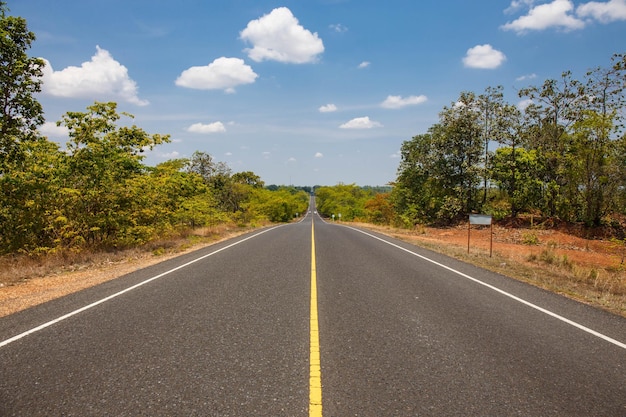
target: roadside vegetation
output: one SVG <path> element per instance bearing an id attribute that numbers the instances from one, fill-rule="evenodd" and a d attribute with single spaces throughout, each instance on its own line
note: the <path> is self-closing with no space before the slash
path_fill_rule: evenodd
<path id="1" fill-rule="evenodd" d="M 487 87 L 483 93 L 465 92 L 440 112 L 438 123 L 402 144 L 397 177 L 393 183 L 380 187 L 363 187 L 352 184 L 306 187 L 268 185 L 252 171 L 236 172 L 201 149 L 188 158 L 173 159 L 152 167 L 144 164 L 144 152 L 170 141 L 169 134 L 149 133 L 132 123 L 133 116 L 119 111 L 115 102 L 96 102 L 82 111 L 68 111 L 57 124 L 68 129 L 70 140 L 60 145 L 39 133 L 45 114 L 35 95 L 40 92 L 43 60 L 27 55 L 35 37 L 23 18 L 10 16 L 5 2 L 0 1 L 0 83 L 4 94 L 0 98 L 0 270 L 0 284 L 29 278 L 15 271 L 32 271 L 30 275 L 44 275 L 55 268 L 115 261 L 140 251 L 156 254 L 179 249 L 198 242 L 209 242 L 233 230 L 292 220 L 308 210 L 309 195 L 315 192 L 319 214 L 339 221 L 362 222 L 387 228 L 400 235 L 422 236 L 434 226 L 452 228 L 464 223 L 470 213 L 490 214 L 498 224 L 509 229 L 526 228 L 520 244 L 546 247 L 524 260 L 533 269 L 546 267 L 572 284 L 564 293 L 583 285 L 599 297 L 621 297 L 622 311 L 626 295 L 623 262 L 586 271 L 569 255 L 565 257 L 539 237 L 537 231 L 566 226 L 585 239 L 604 239 L 623 252 L 626 208 L 626 137 L 624 133 L 626 70 L 626 55 L 616 53 L 606 65 L 592 69 L 579 80 L 566 70 L 561 77 L 519 90 L 518 95 L 524 105 L 506 103 L 503 86 Z"/>

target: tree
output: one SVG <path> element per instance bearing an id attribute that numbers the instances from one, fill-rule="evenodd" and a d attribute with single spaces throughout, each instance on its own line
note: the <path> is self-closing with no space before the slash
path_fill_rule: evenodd
<path id="1" fill-rule="evenodd" d="M 439 215 L 444 219 L 452 220 L 458 215 L 471 212 L 477 209 L 479 204 L 477 198 L 481 167 L 484 163 L 482 140 L 483 136 L 480 124 L 475 94 L 470 92 L 463 92 L 457 101 L 449 108 L 445 108 L 440 114 L 441 134 L 434 136 L 434 150 L 435 170 L 439 179 L 446 191 L 444 199 L 443 211 Z"/>
<path id="2" fill-rule="evenodd" d="M 41 90 L 41 79 L 44 60 L 28 57 L 27 52 L 35 38 L 34 33 L 28 31 L 25 19 L 18 17 L 7 16 L 7 7 L 5 2 L 0 1 L 0 92 L 0 157 L 0 175 L 7 170 L 6 164 L 22 155 L 20 144 L 26 141 L 34 141 L 37 136 L 37 127 L 44 122 L 42 105 L 32 96 Z"/>
<path id="3" fill-rule="evenodd" d="M 506 195 L 510 204 L 512 216 L 516 216 L 520 211 L 531 211 L 537 208 L 541 201 L 542 182 L 533 174 L 541 170 L 540 162 L 536 150 L 528 150 L 524 148 L 506 147 L 500 147 L 496 151 L 490 163 L 491 178 Z"/>
<path id="4" fill-rule="evenodd" d="M 59 169 L 65 156 L 56 143 L 41 138 L 34 141 L 29 141 L 21 144 L 21 158 L 6 163 L 7 172 L 0 177 L 0 253 L 9 253 L 19 251 L 25 251 L 31 253 L 43 253 L 63 245 L 71 246 L 73 239 L 72 234 L 66 227 L 68 220 L 63 214 L 65 203 L 63 196 Z"/>
<path id="5" fill-rule="evenodd" d="M 562 75 L 560 80 L 550 79 L 545 81 L 541 87 L 532 86 L 519 91 L 519 98 L 525 97 L 532 102 L 526 109 L 526 114 L 532 122 L 530 127 L 529 143 L 530 147 L 539 151 L 539 156 L 544 159 L 542 164 L 545 169 L 542 179 L 545 185 L 546 193 L 544 200 L 546 213 L 551 216 L 567 216 L 568 206 L 567 197 L 562 193 L 562 189 L 569 183 L 565 173 L 564 166 L 567 155 L 571 148 L 571 138 L 568 134 L 568 130 L 578 118 L 583 110 L 586 103 L 583 84 L 573 79 L 570 71 L 566 71 Z"/>
<path id="6" fill-rule="evenodd" d="M 132 199 L 133 195 L 126 186 L 130 180 L 145 173 L 146 168 L 142 163 L 144 150 L 169 141 L 169 136 L 156 134 L 150 135 L 136 126 L 126 127 L 119 127 L 115 124 L 121 117 L 117 112 L 117 103 L 95 103 L 87 108 L 87 112 L 67 112 L 60 123 L 68 127 L 70 139 L 67 143 L 67 152 L 66 171 L 64 175 L 65 186 L 73 202 L 66 207 L 69 212 L 66 217 L 73 219 L 79 234 L 89 243 L 107 245 L 117 241 L 132 224 L 130 210 L 134 203 Z"/>
<path id="7" fill-rule="evenodd" d="M 246 171 L 244 172 L 240 172 L 233 174 L 232 179 L 234 182 L 251 186 L 253 188 L 264 188 L 264 183 L 259 176 L 255 174 L 251 171 Z"/>
<path id="8" fill-rule="evenodd" d="M 489 175 L 486 168 L 489 163 L 490 155 L 489 146 L 492 141 L 497 141 L 502 134 L 503 126 L 504 121 L 499 117 L 503 114 L 502 109 L 504 107 L 503 94 L 503 86 L 488 87 L 482 95 L 478 96 L 478 106 L 480 111 L 479 124 L 482 126 L 484 150 L 484 155 L 483 155 L 485 167 L 483 171 L 483 198 L 482 203 L 485 204 L 487 199 Z"/>

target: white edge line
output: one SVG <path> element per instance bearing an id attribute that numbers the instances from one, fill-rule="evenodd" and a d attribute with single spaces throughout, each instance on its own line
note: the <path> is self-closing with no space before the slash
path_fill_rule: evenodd
<path id="1" fill-rule="evenodd" d="M 146 284 L 156 280 L 204 259 L 251 239 L 269 231 L 285 225 L 278 225 L 262 231 L 207 254 L 193 260 L 134 285 L 83 307 L 40 325 L 10 338 L 0 342 L 0 348 L 55 324 L 94 307 L 140 287 Z"/>
<path id="2" fill-rule="evenodd" d="M 392 246 L 447 270 L 495 291 L 512 299 L 568 324 L 590 334 L 602 339 L 623 349 L 626 349 L 626 344 L 573 321 L 541 307 L 498 288 L 477 279 L 452 268 L 417 253 L 359 229 L 348 226 L 343 226 L 354 230 Z"/>

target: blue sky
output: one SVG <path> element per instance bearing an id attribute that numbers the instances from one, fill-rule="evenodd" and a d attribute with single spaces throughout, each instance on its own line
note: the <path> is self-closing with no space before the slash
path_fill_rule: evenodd
<path id="1" fill-rule="evenodd" d="M 609 66 L 612 54 L 626 52 L 626 0 L 594 1 L 549 0 L 479 1 L 455 0 L 171 0 L 8 0 L 9 14 L 24 17 L 37 38 L 29 54 L 47 60 L 43 90 L 38 98 L 44 107 L 46 122 L 41 131 L 51 139 L 63 142 L 68 135 L 54 124 L 66 111 L 83 111 L 95 101 L 117 101 L 119 110 L 134 114 L 132 122 L 150 133 L 170 134 L 173 142 L 150 151 L 145 161 L 151 166 L 170 159 L 188 157 L 198 149 L 229 165 L 233 171 L 253 171 L 268 184 L 333 185 L 341 182 L 362 185 L 383 185 L 395 180 L 401 143 L 425 131 L 438 120 L 438 112 L 455 101 L 462 91 L 484 92 L 486 87 L 502 85 L 509 103 L 518 103 L 517 90 L 529 85 L 539 85 L 569 69 L 581 80 L 588 69 Z"/>

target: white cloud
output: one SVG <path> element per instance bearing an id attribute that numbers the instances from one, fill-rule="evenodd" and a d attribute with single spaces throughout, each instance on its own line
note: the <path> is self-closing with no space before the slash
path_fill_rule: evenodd
<path id="1" fill-rule="evenodd" d="M 252 60 L 259 62 L 265 60 L 273 60 L 285 63 L 309 63 L 317 61 L 317 56 L 325 50 L 322 40 L 318 37 L 317 33 L 313 33 L 301 26 L 290 10 L 285 7 L 280 7 L 256 20 L 250 21 L 247 26 L 240 34 L 241 39 L 250 43 L 252 47 L 244 50 Z"/>
<path id="2" fill-rule="evenodd" d="M 332 24 L 328 27 L 332 30 L 338 33 L 343 33 L 348 31 L 348 28 L 341 24 Z"/>
<path id="3" fill-rule="evenodd" d="M 581 17 L 590 17 L 602 23 L 608 23 L 620 20 L 626 20 L 626 0 L 611 0 L 607 2 L 600 2 L 594 1 L 579 5 L 576 11 L 577 15 Z"/>
<path id="4" fill-rule="evenodd" d="M 510 14 L 514 13 L 521 8 L 525 6 L 530 7 L 534 4 L 534 0 L 513 0 L 510 5 L 509 8 L 505 9 L 504 13 Z"/>
<path id="5" fill-rule="evenodd" d="M 381 107 L 391 109 L 397 109 L 402 108 L 407 106 L 416 105 L 423 103 L 427 101 L 427 97 L 423 95 L 417 96 L 411 96 L 404 98 L 400 96 L 394 96 L 390 95 L 381 103 Z"/>
<path id="6" fill-rule="evenodd" d="M 193 124 L 187 128 L 187 131 L 193 133 L 207 134 L 224 132 L 226 131 L 225 127 L 223 123 L 218 121 L 213 123 L 207 124 L 197 123 Z"/>
<path id="7" fill-rule="evenodd" d="M 168 153 L 163 153 L 161 152 L 157 153 L 157 156 L 162 159 L 175 159 L 179 157 L 180 155 L 181 154 L 177 151 L 173 151 Z"/>
<path id="8" fill-rule="evenodd" d="M 333 104 L 328 104 L 322 106 L 318 109 L 320 113 L 334 112 L 338 110 L 337 106 Z"/>
<path id="9" fill-rule="evenodd" d="M 70 98 L 85 98 L 101 100 L 107 99 L 120 100 L 137 105 L 142 106 L 149 104 L 149 102 L 138 97 L 138 88 L 136 82 L 129 77 L 127 68 L 114 59 L 108 51 L 96 46 L 96 54 L 92 56 L 90 61 L 83 62 L 80 67 L 71 66 L 58 71 L 54 70 L 49 62 L 45 60 L 46 65 L 43 70 L 43 92 L 52 96 Z"/>
<path id="10" fill-rule="evenodd" d="M 64 126 L 59 126 L 53 122 L 45 122 L 40 128 L 39 126 L 39 131 L 41 134 L 50 138 L 58 138 L 58 139 L 62 138 L 64 139 L 69 137 L 69 130 Z"/>
<path id="11" fill-rule="evenodd" d="M 361 62 L 358 66 L 359 69 L 363 69 L 368 67 L 372 64 L 368 61 L 365 61 Z"/>
<path id="12" fill-rule="evenodd" d="M 271 152 L 267 151 L 265 151 L 261 153 L 262 157 L 265 159 L 270 159 L 271 155 Z"/>
<path id="13" fill-rule="evenodd" d="M 542 30 L 554 27 L 560 28 L 567 31 L 568 30 L 582 29 L 585 25 L 585 23 L 571 14 L 574 9 L 574 6 L 571 0 L 554 0 L 550 3 L 542 4 L 531 7 L 527 15 L 522 16 L 512 22 L 511 21 L 500 27 L 504 30 L 512 30 L 519 33 L 524 33 L 530 30 Z"/>
<path id="14" fill-rule="evenodd" d="M 522 111 L 523 111 L 532 104 L 533 104 L 533 101 L 530 99 L 524 99 L 520 101 L 519 101 L 517 105 L 517 108 Z"/>
<path id="15" fill-rule="evenodd" d="M 317 152 L 314 156 L 316 158 L 323 158 L 324 156 L 321 152 Z"/>
<path id="16" fill-rule="evenodd" d="M 210 90 L 216 89 L 219 90 L 224 90 L 229 93 L 233 92 L 235 87 L 239 85 L 254 83 L 258 76 L 242 59 L 236 58 L 219 57 L 207 66 L 195 66 L 183 71 L 174 83 L 178 86 L 195 89 Z"/>
<path id="17" fill-rule="evenodd" d="M 494 69 L 499 67 L 506 60 L 506 56 L 501 52 L 495 49 L 489 44 L 479 45 L 468 49 L 466 56 L 463 58 L 463 62 L 466 67 L 484 69 Z"/>
<path id="18" fill-rule="evenodd" d="M 531 74 L 523 75 L 519 77 L 516 78 L 516 81 L 522 81 L 534 79 L 538 76 L 534 73 Z"/>
<path id="19" fill-rule="evenodd" d="M 370 129 L 384 126 L 380 123 L 375 121 L 370 120 L 368 116 L 364 117 L 355 118 L 341 125 L 340 124 L 340 128 L 345 129 Z"/>

